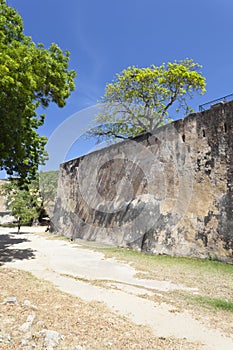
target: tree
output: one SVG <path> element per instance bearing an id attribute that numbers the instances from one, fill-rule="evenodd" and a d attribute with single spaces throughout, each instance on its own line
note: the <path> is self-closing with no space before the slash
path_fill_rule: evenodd
<path id="1" fill-rule="evenodd" d="M 39 187 L 41 198 L 42 198 L 43 206 L 50 217 L 53 213 L 53 211 L 55 203 L 55 198 L 57 194 L 59 172 L 58 170 L 56 171 L 52 171 L 40 172 L 39 175 Z"/>
<path id="2" fill-rule="evenodd" d="M 21 16 L 13 9 L 7 5 L 5 0 L 0 0 L 0 120 L 1 124 L 0 133 L 0 170 L 4 170 L 10 175 L 17 175 L 24 179 L 35 176 L 39 164 L 43 164 L 46 158 L 46 154 L 44 149 L 46 142 L 46 138 L 38 134 L 37 130 L 44 122 L 45 114 L 37 115 L 38 107 L 46 108 L 52 102 L 56 103 L 59 107 L 64 107 L 66 100 L 74 89 L 74 79 L 76 75 L 75 70 L 68 70 L 69 56 L 68 50 L 64 53 L 56 44 L 52 44 L 49 49 L 45 49 L 42 44 L 35 44 L 30 37 L 24 35 L 23 30 L 23 22 Z"/>
<path id="3" fill-rule="evenodd" d="M 158 127 L 170 122 L 172 119 L 168 112 L 176 104 L 175 112 L 182 110 L 186 113 L 190 112 L 191 110 L 187 103 L 187 98 L 192 98 L 194 92 L 198 92 L 202 95 L 205 91 L 205 79 L 199 71 L 201 66 L 190 59 L 186 59 L 156 66 L 155 65 L 145 68 L 139 68 L 132 66 L 124 70 L 120 74 L 116 74 L 116 78 L 113 82 L 106 85 L 105 93 L 101 101 L 103 104 L 103 108 L 96 118 L 99 125 L 89 132 L 89 136 L 96 136 L 103 139 L 114 137 L 123 138 L 137 135 L 143 132 L 152 132 Z"/>
<path id="4" fill-rule="evenodd" d="M 6 205 L 18 222 L 18 231 L 19 233 L 21 224 L 30 223 L 35 219 L 38 219 L 43 211 L 42 200 L 40 196 L 40 192 L 38 186 L 38 180 L 31 181 L 33 182 L 27 187 L 22 188 L 18 179 L 12 179 L 1 186 L 1 194 L 6 196 Z"/>

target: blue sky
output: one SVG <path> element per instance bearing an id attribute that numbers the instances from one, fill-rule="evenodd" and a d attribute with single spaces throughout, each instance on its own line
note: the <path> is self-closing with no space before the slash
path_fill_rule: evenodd
<path id="1" fill-rule="evenodd" d="M 153 64 L 158 65 L 168 61 L 190 58 L 203 65 L 202 71 L 207 81 L 207 93 L 203 96 L 198 96 L 192 101 L 192 105 L 196 111 L 199 105 L 219 97 L 233 93 L 233 60 L 232 56 L 233 10 L 233 0 L 227 0 L 138 0 L 43 0 L 8 0 L 8 5 L 15 7 L 24 19 L 25 35 L 30 35 L 35 42 L 43 42 L 47 48 L 52 42 L 57 43 L 63 50 L 68 49 L 71 54 L 70 68 L 77 70 L 76 89 L 69 99 L 65 108 L 61 109 L 53 105 L 47 109 L 45 125 L 41 128 L 40 133 L 51 138 L 53 131 L 71 116 L 78 112 L 77 137 L 86 126 L 86 121 L 91 117 L 82 114 L 83 109 L 94 106 L 103 94 L 106 83 L 111 81 L 116 73 L 131 65 L 142 67 Z M 79 149 L 70 153 L 71 157 L 87 151 L 94 146 L 83 142 Z"/>

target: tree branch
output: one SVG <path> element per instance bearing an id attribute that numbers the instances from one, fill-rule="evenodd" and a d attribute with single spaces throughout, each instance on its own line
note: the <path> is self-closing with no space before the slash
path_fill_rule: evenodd
<path id="1" fill-rule="evenodd" d="M 126 137 L 119 135 L 114 132 L 110 130 L 108 131 L 103 132 L 105 131 L 98 131 L 94 134 L 97 136 L 109 136 L 107 135 L 113 136 L 117 138 L 124 139 L 128 139 L 128 137 Z"/>

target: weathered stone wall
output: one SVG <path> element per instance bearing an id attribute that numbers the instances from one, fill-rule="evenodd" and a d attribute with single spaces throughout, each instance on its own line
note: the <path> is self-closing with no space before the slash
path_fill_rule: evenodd
<path id="1" fill-rule="evenodd" d="M 144 134 L 134 139 L 122 142 L 65 163 L 61 165 L 57 197 L 53 220 L 54 230 L 75 239 L 76 237 L 93 240 L 120 246 L 129 246 L 136 249 L 152 253 L 217 259 L 222 261 L 233 262 L 233 102 L 219 104 L 204 112 L 192 114 L 185 118 L 160 128 L 153 134 Z"/>

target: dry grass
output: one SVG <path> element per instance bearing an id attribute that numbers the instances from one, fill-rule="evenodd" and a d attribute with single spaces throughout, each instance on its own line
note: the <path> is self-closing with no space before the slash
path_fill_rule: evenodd
<path id="1" fill-rule="evenodd" d="M 196 350 L 199 348 L 198 344 L 187 343 L 186 339 L 161 338 L 155 337 L 149 328 L 131 323 L 125 318 L 111 313 L 103 304 L 95 302 L 89 303 L 85 302 L 80 299 L 59 291 L 50 283 L 36 279 L 29 273 L 16 270 L 12 270 L 0 267 L 0 300 L 1 304 L 0 315 L 0 334 L 9 334 L 11 338 L 11 342 L 4 342 L 0 343 L 0 349 L 18 350 L 37 349 L 35 350 L 44 349 L 42 338 L 38 336 L 38 332 L 44 329 L 48 329 L 56 331 L 63 335 L 64 338 L 56 349 L 73 350 L 79 345 L 85 349 L 95 350 L 99 349 L 103 350 L 112 349 L 117 350 L 126 349 L 152 349 L 171 349 L 176 350 L 185 349 Z M 22 346 L 21 341 L 24 335 L 19 328 L 34 311 L 36 316 L 31 329 L 31 336 L 27 346 Z M 17 297 L 17 304 L 2 303 L 6 297 Z M 26 299 L 38 308 L 33 310 L 23 304 Z"/>

